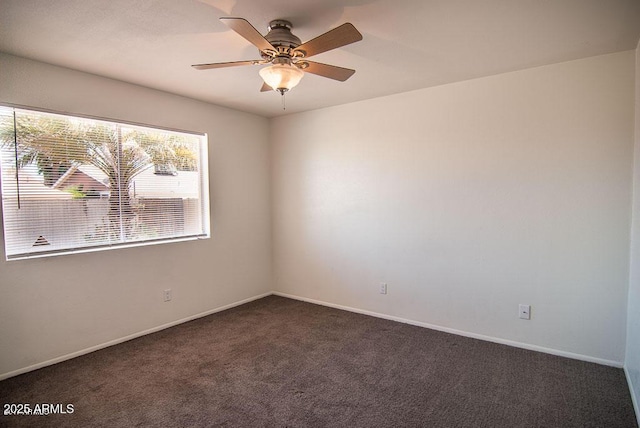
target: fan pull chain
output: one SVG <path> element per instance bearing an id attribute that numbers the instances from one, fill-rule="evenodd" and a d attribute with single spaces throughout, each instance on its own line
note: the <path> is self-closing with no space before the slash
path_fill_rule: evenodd
<path id="1" fill-rule="evenodd" d="M 283 110 L 286 110 L 285 93 L 286 92 L 282 92 L 281 95 L 282 100 L 282 104 Z"/>

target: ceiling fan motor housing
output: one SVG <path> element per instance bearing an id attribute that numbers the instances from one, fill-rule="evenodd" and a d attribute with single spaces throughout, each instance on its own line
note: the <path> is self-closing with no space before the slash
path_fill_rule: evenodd
<path id="1" fill-rule="evenodd" d="M 292 24 L 288 21 L 284 20 L 272 20 L 268 27 L 268 32 L 265 38 L 274 47 L 278 50 L 277 56 L 286 56 L 290 57 L 294 55 L 293 50 L 302 44 L 301 40 L 298 37 L 291 33 Z M 266 59 L 270 59 L 269 56 L 261 52 L 261 55 Z"/>

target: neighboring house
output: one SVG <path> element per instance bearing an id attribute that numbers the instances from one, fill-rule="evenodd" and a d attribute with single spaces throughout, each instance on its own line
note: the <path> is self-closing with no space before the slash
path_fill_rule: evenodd
<path id="1" fill-rule="evenodd" d="M 82 192 L 89 197 L 108 197 L 109 191 L 108 178 L 101 170 L 91 165 L 74 165 L 53 184 L 52 188 L 62 190 L 67 190 L 74 188 Z"/>
<path id="2" fill-rule="evenodd" d="M 151 165 L 132 179 L 130 185 L 129 193 L 132 198 L 132 203 L 135 208 L 138 222 L 146 234 L 164 236 L 189 232 L 189 229 L 197 230 L 200 225 L 197 221 L 199 205 L 198 201 L 200 184 L 198 180 L 198 173 L 194 171 L 175 171 L 171 174 L 158 173 L 158 168 Z M 79 165 L 73 167 L 56 182 L 53 187 L 63 190 L 68 190 L 73 187 L 77 188 L 89 196 L 98 194 L 103 198 L 108 198 L 109 192 L 109 181 L 107 175 L 100 169 L 92 165 Z"/>
<path id="3" fill-rule="evenodd" d="M 198 190 L 200 186 L 198 179 L 198 172 L 192 171 L 176 171 L 171 174 L 158 173 L 156 168 L 150 166 L 134 177 L 131 183 L 130 193 L 133 198 L 156 199 L 197 199 L 199 194 Z M 109 190 L 109 181 L 107 175 L 98 168 L 92 165 L 78 165 L 72 167 L 53 184 L 52 189 L 64 190 L 76 188 L 89 195 L 96 194 L 103 196 L 108 196 Z"/>

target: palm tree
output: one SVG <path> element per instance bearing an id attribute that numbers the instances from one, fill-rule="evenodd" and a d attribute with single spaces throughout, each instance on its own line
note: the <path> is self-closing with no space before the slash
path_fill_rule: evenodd
<path id="1" fill-rule="evenodd" d="M 15 128 L 13 121 L 2 121 L 0 128 L 0 139 L 3 147 L 13 146 L 14 139 L 19 138 L 19 142 L 16 154 L 17 168 L 22 168 L 29 164 L 35 164 L 44 178 L 44 184 L 51 187 L 75 162 L 82 163 L 86 162 L 82 155 L 84 149 L 82 141 L 75 136 L 74 130 L 70 129 L 69 124 L 51 117 L 39 117 L 28 115 L 16 117 Z"/>

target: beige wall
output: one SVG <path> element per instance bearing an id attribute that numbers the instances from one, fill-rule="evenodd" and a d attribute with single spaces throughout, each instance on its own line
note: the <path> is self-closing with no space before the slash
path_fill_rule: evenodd
<path id="1" fill-rule="evenodd" d="M 212 239 L 32 260 L 5 262 L 3 253 L 0 262 L 0 378 L 32 367 L 177 321 L 261 295 L 271 290 L 270 225 L 268 170 L 269 160 L 267 119 L 108 79 L 1 54 L 0 102 L 11 103 L 208 133 L 209 137 L 209 154 Z M 163 303 L 163 289 L 173 289 L 173 301 Z"/>
<path id="2" fill-rule="evenodd" d="M 636 59 L 635 80 L 636 84 L 635 91 L 635 163 L 633 183 L 633 217 L 631 239 L 631 253 L 630 286 L 628 300 L 628 313 L 625 369 L 631 390 L 637 417 L 640 421 L 640 42 L 636 51 Z"/>
<path id="3" fill-rule="evenodd" d="M 503 342 L 620 366 L 624 359 L 628 280 L 633 131 L 634 53 L 630 51 L 478 79 L 274 119 L 271 127 L 274 284 L 277 292 Z M 532 320 L 518 319 L 518 304 L 532 304 Z M 379 295 L 379 283 L 388 283 L 388 295 Z"/>

